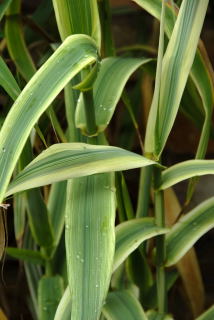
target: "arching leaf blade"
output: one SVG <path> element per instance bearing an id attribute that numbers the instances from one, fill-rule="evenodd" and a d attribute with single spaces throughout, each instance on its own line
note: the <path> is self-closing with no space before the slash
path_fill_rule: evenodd
<path id="1" fill-rule="evenodd" d="M 165 170 L 162 173 L 161 183 L 159 189 L 163 190 L 168 188 L 182 181 L 193 177 L 211 174 L 214 174 L 214 160 L 188 160 L 177 164 L 176 164 Z"/>
<path id="2" fill-rule="evenodd" d="M 60 144 L 56 144 L 45 150 L 20 173 L 10 185 L 7 195 L 31 188 L 46 185 L 55 182 L 69 179 L 79 177 L 105 172 L 118 171 L 135 168 L 143 166 L 156 164 L 154 162 L 144 157 L 121 148 L 106 146 L 91 145 L 82 143 L 62 143 Z"/>
<path id="3" fill-rule="evenodd" d="M 114 271 L 118 268 L 120 264 L 124 262 L 127 257 L 144 241 L 148 239 L 158 235 L 167 233 L 168 229 L 158 227 L 155 223 L 153 218 L 138 218 L 140 219 L 135 219 L 124 222 L 120 224 L 116 228 L 116 243 L 114 261 L 114 265 L 113 269 Z"/>
<path id="4" fill-rule="evenodd" d="M 0 154 L 0 169 L 1 167 L 0 178 L 1 189 L 0 192 L 0 202 L 2 202 L 3 197 L 13 170 L 26 141 L 26 140 L 37 120 L 67 83 L 80 71 L 85 67 L 96 61 L 97 57 L 97 49 L 93 40 L 87 36 L 81 35 L 75 35 L 67 38 L 63 43 L 37 72 L 28 83 L 12 107 L 4 123 L 0 133 L 0 143 L 1 147 Z"/>
<path id="5" fill-rule="evenodd" d="M 166 266 L 170 266 L 178 262 L 184 255 L 195 243 L 199 238 L 207 232 L 214 227 L 214 196 L 213 198 L 208 199 L 192 210 L 178 221 L 172 228 L 166 236 Z"/>
<path id="6" fill-rule="evenodd" d="M 104 131 L 108 125 L 114 113 L 117 104 L 121 96 L 126 83 L 131 75 L 133 73 L 140 67 L 150 62 L 153 59 L 145 59 L 115 57 L 112 57 L 101 60 L 100 70 L 94 84 L 93 91 L 96 122 L 99 132 Z M 76 126 L 82 129 L 84 133 L 86 131 L 86 124 L 83 101 L 83 97 L 81 95 L 79 101 L 77 105 L 76 116 Z"/>

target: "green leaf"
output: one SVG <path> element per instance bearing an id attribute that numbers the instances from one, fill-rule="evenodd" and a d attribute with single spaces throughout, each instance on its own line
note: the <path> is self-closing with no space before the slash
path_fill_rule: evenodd
<path id="1" fill-rule="evenodd" d="M 39 319 L 42 320 L 53 320 L 59 302 L 62 296 L 63 292 L 63 281 L 61 277 L 60 276 L 48 277 L 45 276 L 40 279 L 38 289 L 39 314 Z"/>
<path id="2" fill-rule="evenodd" d="M 192 210 L 178 221 L 172 228 L 166 236 L 166 266 L 170 266 L 177 263 L 185 254 L 195 243 L 199 238 L 207 232 L 214 227 L 214 196 L 213 198 L 208 199 Z"/>
<path id="3" fill-rule="evenodd" d="M 139 219 L 135 219 L 124 222 L 120 224 L 116 227 L 116 243 L 114 261 L 114 265 L 113 270 L 116 270 L 117 268 L 129 255 L 132 252 L 144 241 L 148 239 L 158 235 L 167 233 L 167 229 L 157 227 L 155 223 L 153 218 L 141 218 Z"/>
<path id="4" fill-rule="evenodd" d="M 156 151 L 156 155 L 159 156 L 163 149 L 175 119 L 190 69 L 192 65 L 200 33 L 207 7 L 209 1 L 204 1 L 183 1 L 179 13 L 178 17 L 163 60 L 162 83 L 160 92 L 159 115 L 159 127 L 158 129 L 159 141 L 156 141 L 155 145 L 150 143 L 152 132 L 147 132 L 146 145 L 145 143 L 146 151 L 150 153 Z M 208 76 L 209 87 L 205 89 L 204 83 L 200 81 L 199 67 L 197 64 L 195 69 L 192 72 L 195 79 L 197 87 L 200 88 L 203 100 L 209 103 L 205 106 L 205 110 L 209 111 L 209 119 L 210 117 L 210 112 L 213 101 L 213 90 L 209 75 Z M 134 1 L 145 7 L 155 15 L 160 17 L 160 7 L 157 11 L 161 1 L 155 1 L 152 10 L 151 6 L 152 3 L 145 0 L 136 0 Z M 169 37 L 173 26 L 172 19 L 166 22 L 166 29 Z M 204 135 L 206 136 L 210 129 L 206 126 Z M 153 121 L 152 117 L 150 121 L 151 123 Z M 205 74 L 208 74 L 206 70 Z"/>
<path id="5" fill-rule="evenodd" d="M 64 42 L 45 63 L 37 72 L 28 83 L 13 105 L 6 119 L 0 132 L 0 169 L 0 183 L 1 187 L 0 192 L 0 203 L 2 201 L 14 168 L 26 141 L 33 127 L 41 115 L 47 108 L 56 96 L 71 79 L 86 66 L 96 61 L 97 57 L 97 49 L 92 39 L 84 35 L 75 35 L 67 38 Z"/>
<path id="6" fill-rule="evenodd" d="M 2 212 L 0 208 L 0 261 L 2 257 L 3 256 L 6 243 L 5 238 L 5 227 L 4 214 L 3 216 Z"/>
<path id="7" fill-rule="evenodd" d="M 96 123 L 98 128 L 98 132 L 104 131 L 111 119 L 114 113 L 117 104 L 120 98 L 126 83 L 133 72 L 137 70 L 141 66 L 151 61 L 151 59 L 122 58 L 114 58 L 113 57 L 102 60 L 99 72 L 93 87 L 94 105 L 95 111 Z M 81 95 L 78 101 L 76 113 L 76 126 L 86 133 L 86 122 L 84 110 L 84 105 L 83 96 Z"/>
<path id="8" fill-rule="evenodd" d="M 124 320 L 124 316 L 126 320 L 147 320 L 147 318 L 145 314 L 139 301 L 127 290 L 122 290 L 124 291 L 118 291 L 110 292 L 108 295 L 106 302 L 103 307 L 102 311 L 104 315 L 107 320 Z"/>
<path id="9" fill-rule="evenodd" d="M 100 47 L 101 38 L 101 34 L 99 16 L 97 2 L 97 0 L 81 0 L 77 1 L 63 0 L 53 0 L 53 3 L 57 22 L 60 35 L 63 40 L 67 37 L 74 34 L 85 34 L 91 36 L 96 42 L 98 47 Z"/>
<path id="10" fill-rule="evenodd" d="M 163 190 L 168 188 L 182 181 L 193 177 L 205 175 L 210 174 L 214 174 L 214 160 L 188 160 L 174 165 L 167 169 L 162 172 L 161 182 L 159 188 Z"/>
<path id="11" fill-rule="evenodd" d="M 21 91 L 16 81 L 11 72 L 7 66 L 2 58 L 0 56 L 0 85 L 3 87 L 10 97 L 14 100 L 17 98 Z"/>
<path id="12" fill-rule="evenodd" d="M 1 0 L 0 7 L 0 21 L 1 21 L 10 4 L 12 1 L 13 0 L 3 0 L 2 2 Z"/>
<path id="13" fill-rule="evenodd" d="M 150 310 L 146 312 L 146 317 L 147 315 L 148 320 L 174 320 L 173 316 L 169 315 L 163 315 L 158 313 L 158 312 L 154 310 Z"/>
<path id="14" fill-rule="evenodd" d="M 14 180 L 10 185 L 7 195 L 27 189 L 49 184 L 58 181 L 66 180 L 72 178 L 95 174 L 96 173 L 125 170 L 154 164 L 154 162 L 139 155 L 116 147 L 91 145 L 82 143 L 62 143 L 53 145 L 44 151 L 23 170 Z"/>
<path id="15" fill-rule="evenodd" d="M 26 211 L 27 203 L 25 194 L 16 194 L 14 197 L 13 205 L 14 215 L 14 229 L 16 241 L 20 241 L 21 240 L 25 230 L 25 225 Z"/>
<path id="16" fill-rule="evenodd" d="M 7 247 L 6 249 L 6 253 L 12 257 L 20 260 L 36 264 L 43 264 L 44 266 L 45 261 L 43 256 L 42 256 L 40 252 L 27 249 L 21 249 L 17 248 Z"/>
<path id="17" fill-rule="evenodd" d="M 55 245 L 56 247 L 58 245 L 63 231 L 65 219 L 65 215 L 66 195 L 67 181 L 61 181 L 63 182 L 56 183 L 51 186 L 51 190 L 49 195 L 48 204 L 48 208 L 51 224 L 53 228 L 53 232 Z"/>
<path id="18" fill-rule="evenodd" d="M 67 287 L 61 299 L 56 311 L 55 315 L 54 320 L 70 320 L 71 318 L 71 296 L 69 287 Z"/>
<path id="19" fill-rule="evenodd" d="M 10 56 L 15 64 L 18 70 L 22 76 L 28 82 L 34 74 L 36 70 L 34 63 L 31 57 L 27 47 L 25 43 L 21 22 L 20 14 L 20 5 L 16 9 L 17 3 L 16 5 L 17 1 L 12 2 L 11 6 L 6 18 L 5 29 L 5 37 L 7 42 L 7 46 Z"/>
<path id="20" fill-rule="evenodd" d="M 198 319 L 195 320 L 213 320 L 214 316 L 214 305 L 212 306 L 205 312 L 200 316 L 196 318 Z"/>
<path id="21" fill-rule="evenodd" d="M 114 253 L 115 245 L 115 209 L 116 211 L 115 201 L 114 174 L 105 173 L 87 177 L 73 179 L 68 182 L 66 212 L 66 248 L 68 272 L 69 286 L 72 293 L 72 319 L 91 320 L 99 319 L 102 306 L 106 297 L 111 277 Z"/>

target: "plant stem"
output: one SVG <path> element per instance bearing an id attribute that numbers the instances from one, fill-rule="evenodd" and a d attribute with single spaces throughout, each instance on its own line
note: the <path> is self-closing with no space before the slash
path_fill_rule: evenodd
<path id="1" fill-rule="evenodd" d="M 136 216 L 138 218 L 144 217 L 148 216 L 149 203 L 150 199 L 150 193 L 151 181 L 153 168 L 152 166 L 148 166 L 141 169 L 140 180 L 139 191 L 138 196 L 138 200 Z"/>
<path id="2" fill-rule="evenodd" d="M 157 281 L 157 288 L 158 306 L 158 310 L 160 314 L 164 314 L 166 312 L 167 306 L 167 297 L 166 290 L 165 271 L 164 267 L 165 255 L 165 235 L 161 235 L 156 238 L 156 259 Z M 155 220 L 158 227 L 165 227 L 164 203 L 163 191 L 162 190 L 160 191 L 155 191 L 154 199 L 155 201 Z M 158 168 L 154 168 L 154 183 L 155 189 L 159 183 L 161 176 L 161 170 Z"/>
<path id="3" fill-rule="evenodd" d="M 86 120 L 87 132 L 88 136 L 92 136 L 96 134 L 97 130 L 96 122 L 95 117 L 95 113 L 93 97 L 93 90 L 88 90 L 90 91 L 83 92 L 84 107 Z"/>

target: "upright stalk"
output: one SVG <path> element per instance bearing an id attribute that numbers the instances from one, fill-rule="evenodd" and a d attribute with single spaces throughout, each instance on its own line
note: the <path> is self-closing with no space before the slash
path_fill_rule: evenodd
<path id="1" fill-rule="evenodd" d="M 97 130 L 96 122 L 95 117 L 95 113 L 93 95 L 93 90 L 91 90 L 83 92 L 84 107 L 86 120 L 87 132 L 88 136 L 93 136 L 96 134 Z"/>
<path id="2" fill-rule="evenodd" d="M 166 289 L 165 270 L 164 266 L 165 258 L 165 235 L 161 235 L 156 237 L 156 260 L 157 282 L 157 288 L 158 306 L 158 310 L 161 315 L 162 313 L 162 315 L 166 313 L 167 305 L 167 293 Z M 158 227 L 160 227 L 164 228 L 165 226 L 164 202 L 164 197 L 162 189 L 161 191 L 155 191 L 154 197 L 155 205 L 155 220 Z M 154 168 L 154 186 L 156 190 L 161 178 L 161 169 L 158 168 Z"/>

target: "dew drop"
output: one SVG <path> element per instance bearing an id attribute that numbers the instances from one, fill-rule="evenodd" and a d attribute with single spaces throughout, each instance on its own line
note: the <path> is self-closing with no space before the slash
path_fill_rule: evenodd
<path id="1" fill-rule="evenodd" d="M 6 151 L 6 150 L 3 146 L 2 151 L 4 154 Z"/>
<path id="2" fill-rule="evenodd" d="M 89 226 L 87 225 L 85 227 L 87 230 Z"/>
<path id="3" fill-rule="evenodd" d="M 100 285 L 96 284 L 96 288 L 100 287 L 98 286 Z"/>
<path id="4" fill-rule="evenodd" d="M 81 257 L 78 255 L 76 255 L 76 258 L 79 259 Z"/>
<path id="5" fill-rule="evenodd" d="M 84 259 L 79 260 L 82 262 L 80 263 L 84 263 Z"/>

